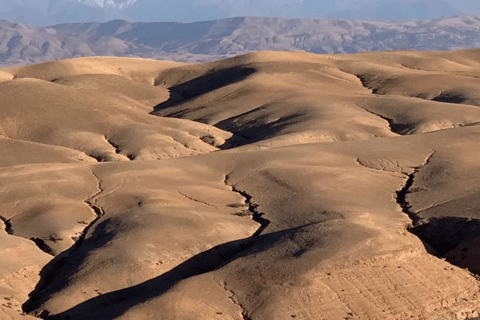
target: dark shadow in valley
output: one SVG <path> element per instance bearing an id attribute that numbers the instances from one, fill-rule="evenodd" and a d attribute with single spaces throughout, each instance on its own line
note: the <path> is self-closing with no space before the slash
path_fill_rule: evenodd
<path id="1" fill-rule="evenodd" d="M 68 280 L 81 265 L 89 251 L 101 247 L 113 236 L 104 230 L 104 221 L 95 230 L 93 237 L 86 240 L 92 242 L 88 248 L 84 248 L 77 256 L 69 257 L 67 263 L 60 261 L 47 267 L 42 273 L 42 284 L 36 289 L 31 298 L 24 306 L 24 311 L 29 312 L 43 319 L 54 320 L 78 320 L 83 319 L 100 320 L 112 320 L 122 315 L 132 308 L 162 295 L 182 280 L 216 270 L 242 257 L 261 252 L 270 248 L 276 243 L 287 237 L 291 237 L 301 229 L 314 224 L 310 224 L 281 231 L 247 238 L 222 244 L 196 255 L 169 271 L 157 277 L 134 286 L 100 295 L 83 302 L 68 310 L 59 314 L 52 315 L 46 310 L 37 309 L 53 294 L 66 285 Z M 58 282 L 58 284 L 42 290 L 49 282 Z M 61 277 L 57 268 L 60 267 Z"/>
<path id="2" fill-rule="evenodd" d="M 231 68 L 214 71 L 212 72 L 191 80 L 169 88 L 170 92 L 170 98 L 166 101 L 161 103 L 154 107 L 153 114 L 159 111 L 176 105 L 226 86 L 239 82 L 245 79 L 256 72 L 256 68 L 246 67 L 231 67 Z"/>
<path id="3" fill-rule="evenodd" d="M 398 123 L 393 119 L 380 114 L 370 110 L 362 106 L 357 103 L 357 106 L 363 109 L 367 112 L 376 116 L 388 122 L 391 131 L 394 133 L 401 135 L 406 135 L 412 130 L 412 126 L 407 124 Z"/>
<path id="4" fill-rule="evenodd" d="M 100 248 L 109 242 L 115 235 L 115 233 L 107 230 L 108 226 L 111 221 L 107 219 L 95 226 L 92 236 L 86 239 L 81 239 L 75 243 L 72 247 L 58 255 L 45 266 L 40 273 L 40 280 L 31 294 L 29 299 L 22 306 L 23 311 L 28 313 L 33 312 L 37 317 L 44 318 L 49 315 L 47 311 L 36 312 L 40 306 L 51 298 L 53 294 L 66 286 L 72 274 L 83 264 L 88 256 L 88 253 Z M 67 276 L 59 276 L 61 274 Z"/>
<path id="5" fill-rule="evenodd" d="M 232 133 L 235 135 L 230 139 L 227 142 L 221 149 L 228 149 L 244 145 L 251 144 L 279 136 L 289 127 L 300 124 L 306 116 L 305 114 L 300 112 L 282 117 L 274 121 L 268 122 L 264 122 L 256 120 L 242 121 L 242 117 L 254 112 L 258 110 L 255 109 L 245 113 L 222 121 L 216 124 L 215 127 Z"/>
<path id="6" fill-rule="evenodd" d="M 441 258 L 445 258 L 448 262 L 461 268 L 465 268 L 474 273 L 480 275 L 480 260 L 474 258 L 480 253 L 480 219 L 448 216 L 422 218 L 418 212 L 412 211 L 412 206 L 407 200 L 407 195 L 416 192 L 414 185 L 415 175 L 423 168 L 429 164 L 436 152 L 434 150 L 421 166 L 415 167 L 413 172 L 409 175 L 404 187 L 396 192 L 396 202 L 409 217 L 412 221 L 412 226 L 407 230 L 420 239 L 428 253 Z M 436 206 L 437 209 L 442 206 Z M 473 241 L 478 238 L 479 241 Z"/>
<path id="7" fill-rule="evenodd" d="M 479 257 L 480 247 L 480 220 L 476 219 L 460 217 L 444 217 L 440 218 L 430 218 L 424 223 L 411 228 L 410 231 L 421 239 L 425 243 L 432 247 L 436 252 L 436 256 L 443 258 L 450 263 L 459 267 L 468 269 L 471 272 L 480 275 L 480 261 Z"/>
<path id="8" fill-rule="evenodd" d="M 457 92 L 444 92 L 437 96 L 432 99 L 433 101 L 440 102 L 459 104 L 466 103 L 469 99 L 461 93 Z"/>

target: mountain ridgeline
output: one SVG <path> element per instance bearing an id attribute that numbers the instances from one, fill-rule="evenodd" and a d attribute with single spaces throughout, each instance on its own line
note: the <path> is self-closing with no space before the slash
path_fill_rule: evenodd
<path id="1" fill-rule="evenodd" d="M 122 20 L 115 20 L 105 23 L 76 23 L 60 24 L 48 27 L 31 27 L 25 24 L 6 21 L 0 21 L 0 65 L 24 64 L 86 56 L 112 56 L 137 57 L 196 62 L 216 60 L 225 57 L 262 50 L 283 51 L 305 51 L 322 54 L 366 52 L 371 51 L 406 50 L 450 50 L 475 48 L 480 46 L 480 16 L 470 15 L 461 15 L 456 17 L 424 20 L 384 21 L 340 20 L 328 19 L 293 19 L 269 17 L 242 17 L 190 23 L 162 22 L 140 22 L 134 23 Z"/>

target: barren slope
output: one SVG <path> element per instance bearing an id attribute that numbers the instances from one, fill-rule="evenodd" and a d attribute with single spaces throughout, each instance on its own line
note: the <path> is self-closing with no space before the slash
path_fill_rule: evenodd
<path id="1" fill-rule="evenodd" d="M 135 59 L 111 58 L 77 59 L 1 70 L 0 143 L 5 151 L 0 156 L 0 214 L 3 224 L 0 270 L 0 317 L 18 319 L 37 317 L 46 319 L 463 319 L 480 315 L 480 284 L 473 272 L 479 273 L 478 198 L 480 111 L 477 98 L 480 51 L 441 52 L 401 52 L 322 56 L 309 53 L 262 52 L 204 64 L 182 64 Z"/>

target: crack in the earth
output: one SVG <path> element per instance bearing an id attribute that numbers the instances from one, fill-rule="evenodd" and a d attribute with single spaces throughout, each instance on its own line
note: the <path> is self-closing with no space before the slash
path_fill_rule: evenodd
<path id="1" fill-rule="evenodd" d="M 452 199 L 443 202 L 431 205 L 425 208 L 419 210 L 414 213 L 417 215 L 420 213 L 433 209 L 437 208 L 450 203 L 457 200 L 458 199 Z"/>
<path id="2" fill-rule="evenodd" d="M 94 159 L 98 162 L 101 162 L 118 161 L 112 158 L 111 158 L 110 154 L 114 152 L 115 154 L 125 158 L 125 159 L 134 160 L 134 156 L 130 154 L 126 155 L 122 154 L 121 151 L 120 145 L 117 144 L 110 139 L 105 135 L 101 136 L 105 142 L 111 147 L 114 149 L 113 152 L 109 151 L 106 152 L 101 150 L 91 150 L 90 152 L 86 153 L 86 155 Z"/>
<path id="3" fill-rule="evenodd" d="M 398 177 L 398 175 L 403 175 L 401 176 L 407 175 L 404 171 L 402 167 L 399 165 L 397 161 L 394 162 L 390 160 L 385 160 L 401 170 L 399 171 L 389 170 L 388 168 L 380 163 L 379 164 L 381 167 L 381 169 L 373 168 L 362 162 L 360 158 L 357 157 L 355 160 L 357 164 L 363 167 L 373 171 L 379 171 L 383 173 L 381 174 L 387 174 L 394 177 Z"/>
<path id="4" fill-rule="evenodd" d="M 98 191 L 86 200 L 84 201 L 92 210 L 96 215 L 95 219 L 90 223 L 84 229 L 75 242 L 74 246 L 81 244 L 85 236 L 88 231 L 104 214 L 103 208 L 96 203 L 99 195 L 104 191 L 101 185 L 102 181 L 94 172 L 91 168 L 91 172 L 97 181 L 97 187 Z M 50 255 L 55 256 L 54 250 L 47 244 L 46 240 L 52 241 L 61 240 L 53 237 L 43 238 L 33 237 L 28 239 L 33 241 L 39 249 L 46 253 Z M 2 221 L 5 223 L 6 227 L 5 229 L 8 234 L 13 235 L 12 227 L 10 221 L 2 218 Z"/>
<path id="5" fill-rule="evenodd" d="M 260 236 L 262 233 L 268 226 L 271 222 L 263 217 L 264 213 L 257 211 L 258 205 L 252 201 L 252 196 L 244 190 L 239 190 L 235 184 L 229 184 L 230 173 L 225 176 L 224 180 L 224 184 L 231 187 L 232 191 L 238 193 L 245 198 L 245 205 L 248 206 L 248 211 L 252 214 L 248 214 L 253 221 L 257 222 L 260 226 L 256 231 L 250 238 L 254 238 Z M 232 290 L 228 289 L 225 281 L 222 288 L 229 293 L 229 298 L 233 303 L 241 308 L 242 312 L 242 320 L 252 320 L 245 307 L 239 302 L 234 298 L 235 294 Z M 243 214 L 240 216 L 244 216 L 247 214 Z"/>
<path id="6" fill-rule="evenodd" d="M 397 204 L 402 210 L 402 212 L 408 216 L 411 221 L 411 225 L 406 229 L 411 233 L 418 237 L 425 244 L 433 248 L 429 243 L 425 242 L 420 235 L 416 234 L 415 228 L 422 224 L 421 223 L 422 219 L 418 215 L 419 212 L 415 212 L 411 210 L 411 206 L 406 198 L 409 193 L 412 193 L 412 188 L 416 174 L 425 166 L 431 161 L 432 157 L 436 154 L 436 150 L 432 150 L 432 151 L 420 166 L 413 167 L 413 172 L 409 173 L 405 172 L 398 162 L 389 160 L 387 161 L 400 168 L 401 172 L 396 172 L 387 170 L 383 165 L 381 169 L 370 167 L 362 162 L 357 156 L 356 163 L 361 166 L 368 169 L 382 172 L 386 173 L 387 172 L 398 173 L 407 178 L 406 182 L 401 189 L 395 192 L 395 200 Z"/>
<path id="7" fill-rule="evenodd" d="M 193 256 L 184 262 L 158 277 L 140 285 L 105 294 L 101 297 L 110 296 L 113 301 L 128 301 L 128 297 L 134 295 L 138 296 L 140 292 L 146 292 L 150 291 L 148 287 L 152 285 L 165 291 L 179 282 L 194 276 L 210 272 L 218 269 L 239 257 L 245 252 L 251 248 L 257 238 L 252 238 L 258 235 L 265 229 L 267 220 L 261 217 L 261 213 L 255 212 L 255 220 L 260 222 L 260 227 L 252 236 L 222 244 Z M 92 299 L 76 306 L 71 309 L 56 315 L 50 315 L 50 311 L 40 309 L 44 300 L 54 293 L 48 293 L 49 286 L 58 275 L 58 271 L 69 261 L 72 256 L 74 257 L 80 247 L 85 240 L 85 235 L 89 229 L 95 226 L 94 232 L 102 232 L 102 228 L 98 228 L 96 224 L 103 214 L 103 209 L 96 203 L 100 196 L 105 196 L 102 181 L 92 169 L 92 173 L 98 181 L 98 191 L 88 199 L 84 201 L 91 206 L 93 210 L 100 210 L 98 217 L 84 231 L 82 235 L 76 243 L 71 248 L 68 253 L 56 257 L 56 261 L 42 271 L 44 273 L 41 281 L 28 301 L 21 307 L 29 314 L 39 316 L 46 319 L 65 319 L 83 308 L 88 311 L 95 307 L 89 305 L 97 303 L 97 299 Z M 123 304 L 116 312 L 121 313 L 134 306 L 127 304 Z M 251 320 L 245 310 L 242 315 L 244 320 Z M 250 202 L 251 197 L 249 194 L 246 198 L 250 206 L 255 206 Z M 150 299 L 150 295 L 146 294 L 145 299 Z M 228 177 L 227 175 L 224 182 L 227 183 Z M 141 286 L 147 286 L 143 290 Z"/>
<path id="8" fill-rule="evenodd" d="M 260 235 L 268 226 L 271 222 L 263 217 L 264 213 L 257 211 L 258 205 L 252 201 L 252 196 L 245 191 L 237 188 L 235 184 L 228 184 L 229 177 L 231 173 L 226 175 L 224 181 L 225 185 L 230 186 L 233 192 L 236 192 L 246 199 L 244 203 L 248 205 L 248 209 L 251 213 L 252 220 L 260 224 L 259 229 L 250 237 L 255 237 Z"/>
<path id="9" fill-rule="evenodd" d="M 97 192 L 94 194 L 89 198 L 84 201 L 86 203 L 93 209 L 98 216 L 102 216 L 104 215 L 103 208 L 102 208 L 96 204 L 100 194 L 104 192 L 104 190 L 102 186 L 102 181 L 93 170 L 94 169 L 90 169 L 92 174 L 96 180 L 97 182 Z"/>
<path id="10" fill-rule="evenodd" d="M 406 197 L 410 192 L 414 182 L 415 176 L 419 171 L 423 167 L 427 165 L 435 154 L 437 152 L 434 150 L 426 159 L 420 166 L 414 167 L 414 171 L 406 176 L 408 177 L 406 182 L 402 189 L 398 190 L 396 193 L 396 200 L 397 204 L 401 207 L 403 212 L 409 217 L 412 222 L 412 228 L 418 225 L 421 219 L 418 217 L 417 213 L 411 210 L 411 206 L 406 199 Z"/>
<path id="11" fill-rule="evenodd" d="M 83 242 L 84 238 L 89 230 L 101 217 L 105 215 L 105 213 L 102 207 L 97 204 L 97 200 L 98 200 L 100 194 L 104 192 L 104 190 L 102 186 L 102 181 L 94 171 L 91 167 L 90 171 L 95 178 L 97 182 L 97 192 L 94 194 L 89 198 L 84 201 L 86 204 L 90 206 L 90 207 L 96 215 L 96 217 L 83 231 L 76 243 L 76 244 L 79 243 Z"/>
<path id="12" fill-rule="evenodd" d="M 208 203 L 191 197 L 183 193 L 179 190 L 177 190 L 178 193 L 189 200 L 199 203 L 209 206 L 217 208 L 217 206 L 213 205 Z"/>
<path id="13" fill-rule="evenodd" d="M 107 142 L 108 143 L 115 149 L 115 153 L 117 154 L 121 154 L 120 146 L 109 139 L 105 136 L 104 137 Z"/>
<path id="14" fill-rule="evenodd" d="M 56 271 L 64 266 L 67 262 L 69 257 L 82 245 L 89 230 L 94 227 L 100 218 L 104 216 L 105 213 L 102 207 L 97 204 L 97 201 L 100 195 L 105 191 L 102 186 L 102 181 L 92 168 L 90 168 L 91 173 L 97 181 L 97 191 L 87 199 L 84 201 L 92 210 L 96 215 L 95 219 L 85 227 L 74 244 L 67 250 L 56 256 L 52 261 L 54 264 L 50 266 L 47 265 L 42 271 L 45 272 L 45 268 L 49 268 L 47 277 L 44 276 L 37 285 L 36 290 L 41 291 L 46 285 L 52 281 L 52 278 L 56 276 Z M 30 316 L 34 316 L 43 319 L 47 318 L 49 315 L 49 311 L 45 310 L 37 314 L 33 314 L 26 309 L 30 308 L 27 305 L 32 303 L 31 297 L 22 307 Z"/>
<path id="15" fill-rule="evenodd" d="M 4 229 L 6 233 L 10 235 L 14 235 L 12 230 L 12 226 L 10 220 L 0 216 L 0 220 L 4 223 L 5 227 Z"/>
<path id="16" fill-rule="evenodd" d="M 223 289 L 229 294 L 228 298 L 232 301 L 231 302 L 241 308 L 242 312 L 242 319 L 245 320 L 252 320 L 252 319 L 248 314 L 244 306 L 235 299 L 235 293 L 231 290 L 227 288 L 227 284 L 224 280 L 223 285 Z"/>
<path id="17" fill-rule="evenodd" d="M 474 239 L 478 236 L 480 228 L 480 219 L 445 216 L 437 217 L 422 218 L 419 214 L 427 210 L 434 209 L 450 203 L 458 199 L 448 200 L 440 203 L 434 204 L 426 208 L 415 211 L 412 210 L 412 206 L 407 200 L 408 194 L 427 189 L 414 187 L 415 177 L 420 170 L 430 163 L 436 152 L 434 149 L 421 165 L 412 168 L 415 170 L 409 174 L 402 172 L 402 174 L 408 178 L 400 190 L 396 191 L 396 202 L 401 208 L 403 213 L 407 215 L 411 221 L 411 225 L 407 227 L 407 231 L 414 235 L 422 241 L 428 253 L 442 259 L 451 264 L 469 271 L 471 275 L 480 280 L 480 269 L 476 260 L 468 261 L 467 257 L 476 258 L 476 250 L 469 250 L 469 245 L 463 245 L 463 248 L 458 247 L 468 239 Z M 384 172 L 382 169 L 370 168 L 357 159 L 357 164 L 370 169 Z M 449 256 L 450 252 L 458 248 L 458 252 Z"/>
<path id="18" fill-rule="evenodd" d="M 31 241 L 43 252 L 53 256 L 55 255 L 54 251 L 45 243 L 44 239 L 32 237 L 33 238 L 27 238 L 15 235 L 13 231 L 12 225 L 9 219 L 3 218 L 5 217 L 0 217 L 0 220 L 4 223 L 5 227 L 4 229 L 7 234 L 9 235 L 18 237 L 30 240 Z"/>
<path id="19" fill-rule="evenodd" d="M 385 116 L 370 110 L 364 107 L 357 103 L 356 105 L 360 108 L 369 113 L 380 118 L 388 123 L 390 131 L 396 134 L 401 135 L 405 135 L 409 128 L 405 125 L 396 123 L 395 122 L 392 118 L 389 118 Z"/>
<path id="20" fill-rule="evenodd" d="M 3 217 L 0 216 L 0 221 L 3 222 L 4 226 L 4 230 L 7 234 L 13 236 L 17 236 L 13 234 L 11 222 L 7 219 Z M 29 240 L 31 240 L 36 244 L 38 248 L 46 253 L 48 253 L 48 252 L 44 250 L 32 239 Z M 18 312 L 22 318 L 22 316 L 24 316 L 23 312 L 19 311 Z M 13 317 L 10 319 L 14 319 Z M 33 319 L 33 316 L 32 317 Z"/>

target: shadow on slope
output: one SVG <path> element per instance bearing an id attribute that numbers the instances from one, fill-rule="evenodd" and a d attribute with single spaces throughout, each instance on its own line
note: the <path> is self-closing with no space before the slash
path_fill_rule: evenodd
<path id="1" fill-rule="evenodd" d="M 243 81 L 258 71 L 258 69 L 253 67 L 237 66 L 214 71 L 173 86 L 169 88 L 170 92 L 170 99 L 155 106 L 151 114 L 177 118 L 184 118 L 186 114 L 206 108 L 206 106 L 200 104 L 189 108 L 187 110 L 174 108 L 188 101 L 222 88 Z M 231 133 L 235 135 L 225 143 L 220 149 L 229 149 L 240 146 L 258 142 L 271 137 L 284 130 L 288 127 L 299 122 L 300 118 L 309 116 L 300 111 L 280 117 L 272 121 L 263 111 L 267 110 L 270 105 L 266 104 L 245 112 L 220 121 L 213 126 Z M 193 120 L 202 123 L 209 122 L 203 118 L 198 118 Z M 179 75 L 173 75 L 174 78 Z"/>
<path id="2" fill-rule="evenodd" d="M 439 95 L 433 98 L 432 100 L 437 102 L 441 102 L 457 104 L 471 104 L 475 105 L 475 103 L 471 103 L 472 99 L 465 94 L 461 92 L 455 91 L 451 91 L 447 92 L 443 92 Z"/>
<path id="3" fill-rule="evenodd" d="M 262 141 L 275 136 L 291 126 L 301 122 L 301 119 L 308 116 L 301 112 L 296 112 L 292 114 L 283 116 L 273 121 L 268 121 L 261 116 L 256 115 L 258 111 L 263 108 L 267 108 L 269 106 L 262 106 L 249 111 L 221 121 L 214 125 L 215 127 L 232 133 L 236 136 L 241 137 L 245 142 L 241 145 L 246 145 Z M 248 119 L 250 115 L 255 116 L 252 120 Z"/>
<path id="4" fill-rule="evenodd" d="M 449 74 L 449 83 L 443 75 L 436 83 L 432 76 L 419 76 L 413 77 L 410 75 L 377 74 L 373 72 L 367 72 L 354 74 L 360 81 L 363 87 L 370 90 L 373 95 L 393 95 L 417 98 L 430 101 L 457 104 L 480 106 L 480 100 L 475 83 L 463 82 L 455 78 L 455 74 Z M 431 86 L 425 86 L 424 83 L 429 83 L 432 82 Z M 438 95 L 438 90 L 444 90 Z"/>
<path id="5" fill-rule="evenodd" d="M 368 112 L 388 122 L 391 131 L 399 135 L 406 135 L 415 127 L 410 124 L 406 124 L 397 122 L 393 119 L 385 116 L 379 113 L 372 111 L 366 107 L 361 106 L 357 103 L 358 106 Z"/>
<path id="6" fill-rule="evenodd" d="M 134 286 L 100 295 L 84 302 L 62 313 L 50 316 L 48 311 L 40 311 L 37 316 L 43 319 L 54 320 L 97 319 L 106 320 L 115 319 L 123 314 L 133 307 L 146 302 L 165 293 L 176 284 L 185 279 L 206 273 L 220 268 L 229 262 L 239 257 L 241 253 L 249 248 L 254 244 L 252 238 L 248 238 L 223 244 L 194 256 L 178 266 L 167 272 L 157 277 Z"/>
<path id="7" fill-rule="evenodd" d="M 430 218 L 423 224 L 417 226 L 410 229 L 410 231 L 421 239 L 425 243 L 427 243 L 436 250 L 435 255 L 444 259 L 450 263 L 459 267 L 468 269 L 471 272 L 480 275 L 480 220 L 476 219 L 459 217 L 444 217 L 440 218 Z"/>
<path id="8" fill-rule="evenodd" d="M 80 252 L 79 247 L 70 249 L 68 253 L 58 256 L 43 269 L 41 273 L 42 278 L 30 298 L 22 307 L 24 311 L 43 319 L 54 320 L 98 319 L 105 320 L 112 320 L 122 315 L 135 306 L 144 303 L 165 293 L 179 282 L 183 280 L 219 269 L 235 260 L 248 255 L 266 250 L 285 237 L 291 236 L 301 229 L 310 225 L 297 227 L 264 235 L 255 235 L 251 237 L 225 243 L 198 254 L 187 260 L 171 270 L 157 277 L 134 286 L 100 295 L 85 301 L 68 310 L 56 315 L 50 315 L 50 311 L 42 309 L 42 305 L 60 290 L 68 285 L 68 281 L 82 265 L 86 260 L 88 253 L 106 245 L 115 235 L 108 226 L 110 220 L 105 220 L 96 227 L 91 237 L 84 241 Z"/>
<path id="9" fill-rule="evenodd" d="M 34 290 L 30 295 L 29 300 L 25 302 L 22 307 L 25 312 L 32 312 L 48 300 L 58 290 L 66 286 L 70 277 L 58 277 L 58 274 L 65 270 L 70 271 L 77 270 L 87 258 L 89 252 L 102 247 L 115 237 L 115 233 L 108 230 L 108 226 L 111 221 L 108 218 L 96 226 L 91 237 L 87 239 L 83 239 L 77 242 L 69 249 L 58 255 L 45 266 L 40 273 L 40 280 Z M 38 312 L 38 315 L 35 311 L 36 316 L 43 318 L 48 316 L 48 311 Z"/>
<path id="10" fill-rule="evenodd" d="M 169 88 L 170 92 L 170 98 L 166 101 L 155 106 L 153 113 L 176 105 L 226 86 L 239 82 L 245 79 L 256 72 L 256 68 L 246 67 L 234 67 L 230 68 L 214 71 L 188 81 Z"/>

